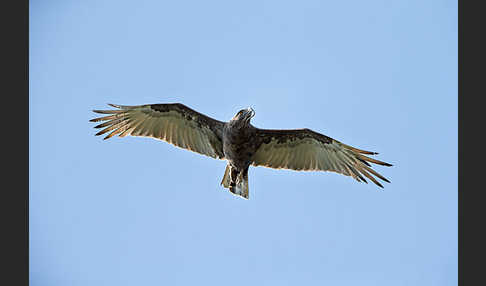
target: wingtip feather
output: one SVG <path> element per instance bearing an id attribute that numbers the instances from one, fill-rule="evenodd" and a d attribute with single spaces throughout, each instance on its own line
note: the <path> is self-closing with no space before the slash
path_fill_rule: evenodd
<path id="1" fill-rule="evenodd" d="M 106 131 L 104 130 L 103 130 L 99 131 L 99 132 L 94 135 L 97 136 L 104 134 Z"/>
<path id="2" fill-rule="evenodd" d="M 121 106 L 119 105 L 114 104 L 110 103 L 108 103 L 106 104 L 115 108 L 120 108 L 121 110 Z"/>

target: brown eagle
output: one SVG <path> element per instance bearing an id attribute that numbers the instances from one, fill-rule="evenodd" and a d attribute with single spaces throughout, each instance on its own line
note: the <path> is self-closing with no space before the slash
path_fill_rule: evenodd
<path id="1" fill-rule="evenodd" d="M 392 165 L 369 157 L 364 155 L 375 155 L 379 153 L 358 149 L 342 143 L 332 138 L 308 129 L 279 130 L 259 129 L 249 123 L 255 113 L 252 108 L 242 109 L 228 122 L 219 121 L 198 112 L 180 103 L 169 104 L 155 104 L 128 106 L 108 104 L 117 109 L 111 110 L 93 110 L 94 112 L 109 115 L 89 120 L 92 122 L 105 121 L 94 128 L 105 128 L 95 135 L 101 135 L 111 131 L 104 139 L 110 138 L 116 135 L 123 137 L 128 135 L 135 136 L 150 137 L 168 142 L 176 146 L 214 158 L 228 161 L 221 184 L 235 195 L 248 199 L 249 195 L 248 182 L 248 170 L 250 165 L 302 171 L 330 171 L 350 176 L 358 181 L 367 183 L 365 176 L 380 187 L 384 188 L 372 175 L 388 183 L 390 181 L 372 169 L 370 163 L 388 166 Z"/>

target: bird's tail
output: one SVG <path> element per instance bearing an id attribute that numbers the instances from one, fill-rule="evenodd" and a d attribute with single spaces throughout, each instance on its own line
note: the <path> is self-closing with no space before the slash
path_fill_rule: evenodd
<path id="1" fill-rule="evenodd" d="M 248 176 L 248 169 L 245 170 L 237 174 L 236 182 L 232 182 L 231 175 L 231 169 L 230 165 L 227 165 L 221 184 L 224 187 L 229 189 L 231 193 L 246 199 L 249 199 Z"/>

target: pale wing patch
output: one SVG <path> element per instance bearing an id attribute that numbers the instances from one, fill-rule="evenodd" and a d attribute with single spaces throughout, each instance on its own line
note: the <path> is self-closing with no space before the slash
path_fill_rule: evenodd
<path id="1" fill-rule="evenodd" d="M 320 147 L 315 145 L 320 143 L 310 138 L 305 138 L 303 139 L 294 140 L 290 142 L 280 143 L 275 139 L 272 139 L 268 144 L 262 144 L 254 155 L 253 160 L 253 165 L 261 165 L 278 169 L 282 168 L 300 170 L 317 170 L 317 162 L 314 158 L 319 154 L 316 152 Z"/>

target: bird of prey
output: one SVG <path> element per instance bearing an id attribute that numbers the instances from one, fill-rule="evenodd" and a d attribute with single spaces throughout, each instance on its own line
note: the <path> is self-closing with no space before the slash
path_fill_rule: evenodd
<path id="1" fill-rule="evenodd" d="M 129 106 L 108 104 L 117 109 L 107 110 L 93 110 L 94 112 L 107 115 L 102 117 L 91 119 L 91 122 L 106 121 L 94 127 L 103 129 L 95 135 L 100 135 L 110 132 L 104 139 L 110 138 L 116 135 L 123 137 L 128 135 L 135 136 L 149 137 L 165 141 L 179 147 L 217 159 L 226 160 L 227 164 L 221 184 L 235 195 L 248 199 L 249 195 L 248 180 L 248 170 L 250 165 L 281 169 L 288 169 L 300 171 L 330 171 L 349 176 L 360 182 L 367 182 L 364 177 L 383 188 L 375 177 L 389 183 L 387 179 L 372 169 L 370 163 L 386 166 L 393 165 L 365 156 L 379 153 L 358 149 L 340 142 L 332 138 L 308 129 L 273 130 L 257 128 L 250 124 L 250 120 L 254 117 L 255 113 L 252 108 L 242 109 L 228 122 L 219 121 L 198 112 L 180 103 L 170 103 L 168 104 L 152 104 Z"/>

